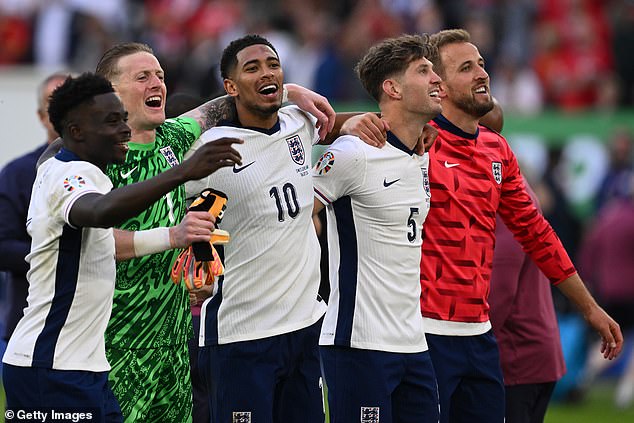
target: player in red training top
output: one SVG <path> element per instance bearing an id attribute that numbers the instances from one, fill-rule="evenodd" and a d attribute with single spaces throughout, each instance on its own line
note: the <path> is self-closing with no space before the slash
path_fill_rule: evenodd
<path id="1" fill-rule="evenodd" d="M 547 277 L 578 306 L 587 322 L 602 336 L 604 357 L 612 359 L 622 350 L 623 338 L 618 324 L 603 311 L 588 292 L 553 229 L 534 206 L 526 191 L 516 158 L 504 138 L 496 132 L 478 124 L 480 118 L 493 108 L 493 101 L 489 91 L 489 77 L 484 68 L 484 61 L 465 30 L 446 30 L 433 35 L 432 42 L 438 49 L 438 55 L 432 58 L 434 68 L 442 78 L 441 93 L 443 113 L 432 122 L 440 133 L 430 152 L 431 209 L 424 230 L 421 266 L 421 305 L 431 356 L 437 376 L 441 407 L 441 422 L 500 423 L 504 421 L 504 387 L 497 346 L 490 327 L 488 299 L 495 235 L 496 212 L 500 215 L 507 226 Z"/>

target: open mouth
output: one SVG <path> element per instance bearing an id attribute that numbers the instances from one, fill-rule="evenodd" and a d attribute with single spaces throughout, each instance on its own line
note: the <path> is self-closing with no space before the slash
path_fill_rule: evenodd
<path id="1" fill-rule="evenodd" d="M 153 108 L 160 108 L 162 105 L 162 99 L 160 96 L 156 95 L 155 96 L 151 96 L 146 99 L 145 102 L 146 106 Z"/>
<path id="2" fill-rule="evenodd" d="M 474 91 L 477 94 L 488 94 L 487 90 L 485 86 L 482 86 L 478 88 Z"/>
<path id="3" fill-rule="evenodd" d="M 260 88 L 258 92 L 266 96 L 270 96 L 276 94 L 278 91 L 278 87 L 274 84 L 269 84 Z"/>

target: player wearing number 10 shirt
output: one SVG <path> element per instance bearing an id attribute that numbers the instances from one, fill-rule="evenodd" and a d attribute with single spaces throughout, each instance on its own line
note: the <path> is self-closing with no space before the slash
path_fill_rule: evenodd
<path id="1" fill-rule="evenodd" d="M 207 131 L 194 143 L 188 155 L 210 140 L 225 136 L 243 139 L 244 143 L 236 148 L 242 156 L 242 165 L 223 169 L 205 179 L 186 184 L 187 196 L 192 197 L 208 186 L 223 192 L 228 196 L 227 206 L 219 227 L 230 232 L 231 241 L 223 247 L 225 274 L 215 286 L 213 299 L 202 306 L 200 343 L 206 345 L 222 344 L 270 337 L 304 328 L 316 322 L 325 313 L 325 303 L 318 299 L 319 271 L 319 244 L 312 224 L 313 188 L 310 170 L 312 145 L 319 141 L 312 118 L 292 105 L 278 110 L 279 121 L 273 128 L 266 130 L 234 126 L 227 122 L 220 122 L 218 126 Z"/>

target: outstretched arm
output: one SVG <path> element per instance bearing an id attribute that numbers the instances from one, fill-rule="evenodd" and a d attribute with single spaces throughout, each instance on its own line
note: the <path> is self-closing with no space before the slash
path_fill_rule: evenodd
<path id="1" fill-rule="evenodd" d="M 215 228 L 214 223 L 215 219 L 210 213 L 203 211 L 189 211 L 179 224 L 168 228 L 163 227 L 140 231 L 130 231 L 114 229 L 117 262 L 177 248 L 185 248 L 195 242 L 210 242 L 211 234 Z"/>
<path id="2" fill-rule="evenodd" d="M 69 219 L 74 226 L 85 227 L 111 227 L 125 220 L 138 214 L 163 195 L 186 181 L 200 179 L 207 176 L 222 167 L 231 166 L 235 163 L 241 164 L 241 158 L 238 152 L 231 145 L 235 143 L 242 143 L 242 141 L 234 138 L 222 138 L 203 145 L 192 157 L 178 165 L 148 180 L 115 189 L 104 195 L 92 193 L 82 196 L 75 202 L 70 212 Z"/>
<path id="3" fill-rule="evenodd" d="M 308 89 L 296 84 L 285 84 L 284 89 L 288 97 L 288 101 L 298 106 L 299 108 L 316 117 L 317 121 L 317 126 L 321 138 L 325 137 L 328 132 L 332 131 L 335 121 L 335 113 L 333 109 L 326 98 Z M 219 121 L 224 120 L 234 121 L 237 117 L 237 113 L 235 105 L 235 99 L 230 96 L 226 95 L 211 100 L 180 116 L 190 117 L 198 122 L 203 132 L 212 127 L 216 126 Z"/>

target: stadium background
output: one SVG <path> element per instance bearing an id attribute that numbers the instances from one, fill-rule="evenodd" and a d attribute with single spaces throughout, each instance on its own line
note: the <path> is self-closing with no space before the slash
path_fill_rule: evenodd
<path id="1" fill-rule="evenodd" d="M 573 254 L 586 225 L 593 220 L 600 181 L 611 165 L 610 147 L 618 136 L 632 141 L 634 130 L 634 0 L 275 0 L 0 0 L 0 165 L 38 146 L 45 137 L 36 116 L 36 85 L 47 75 L 57 70 L 92 71 L 103 51 L 117 41 L 144 41 L 153 47 L 165 70 L 168 93 L 187 92 L 206 98 L 219 94 L 221 89 L 217 67 L 222 48 L 232 39 L 248 31 L 263 34 L 273 42 L 280 54 L 288 82 L 296 82 L 326 95 L 338 111 L 376 109 L 355 78 L 352 67 L 370 45 L 383 38 L 407 32 L 433 32 L 445 28 L 462 27 L 469 30 L 485 59 L 492 81 L 492 91 L 505 111 L 504 135 L 509 139 L 533 185 L 546 183 L 549 176 L 564 195 L 557 207 L 564 207 L 576 225 L 564 225 L 562 238 Z M 547 422 L 573 421 L 568 412 L 581 411 L 574 421 L 634 421 L 634 410 L 618 411 L 612 407 L 610 378 L 605 378 L 601 389 L 593 390 L 581 408 L 553 407 Z M 566 304 L 557 304 L 565 315 Z M 599 404 L 596 415 L 590 405 Z"/>

